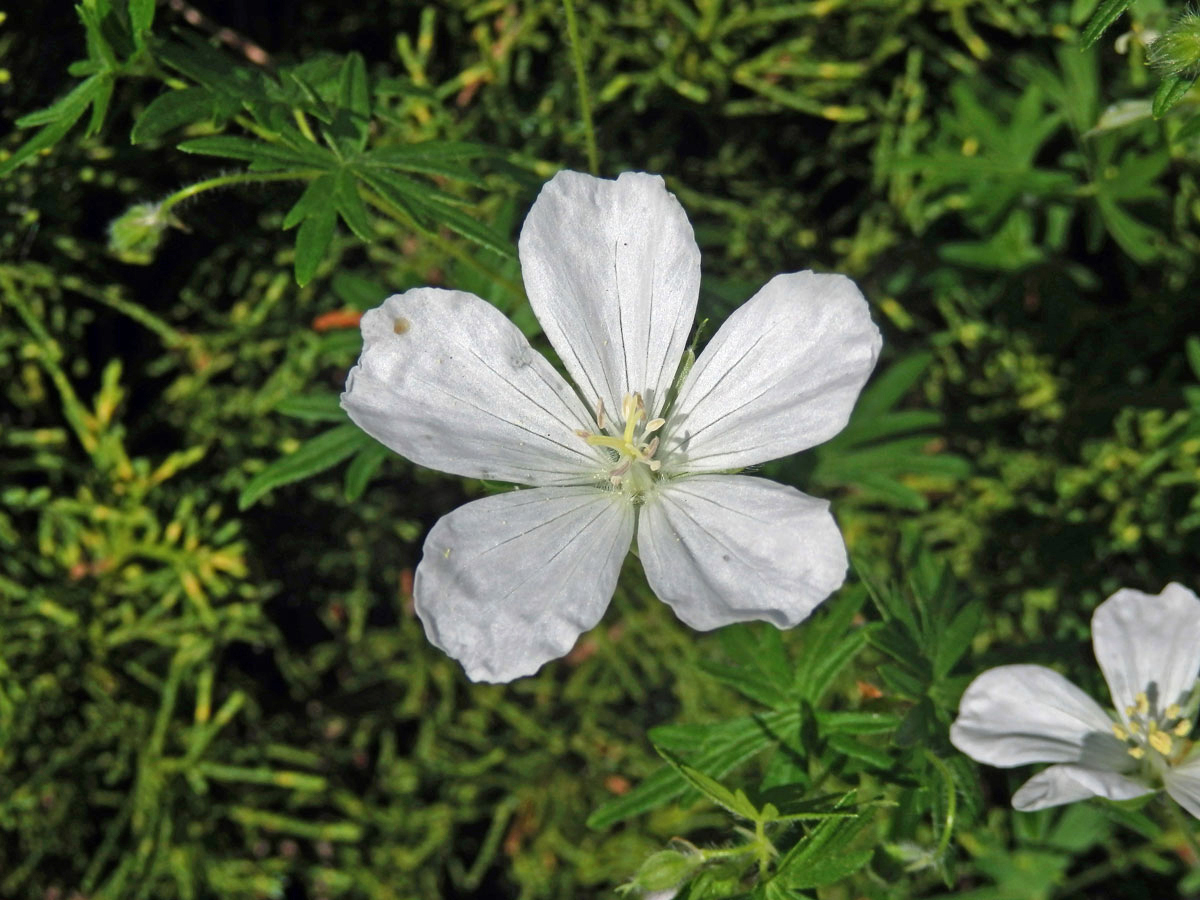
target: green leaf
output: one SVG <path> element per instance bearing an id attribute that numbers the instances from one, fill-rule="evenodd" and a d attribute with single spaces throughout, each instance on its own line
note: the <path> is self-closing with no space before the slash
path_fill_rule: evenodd
<path id="1" fill-rule="evenodd" d="M 138 144 L 151 141 L 178 127 L 210 119 L 213 111 L 213 97 L 207 89 L 202 87 L 189 87 L 163 94 L 153 100 L 136 120 L 131 133 L 131 143 Z"/>
<path id="2" fill-rule="evenodd" d="M 371 113 L 371 104 L 365 63 L 363 57 L 358 52 L 351 52 L 346 57 L 340 72 L 338 92 L 338 111 L 333 124 L 335 133 L 346 133 L 348 147 L 355 152 L 361 152 L 367 144 Z"/>
<path id="3" fill-rule="evenodd" d="M 366 243 L 375 239 L 374 227 L 358 189 L 358 181 L 352 172 L 346 169 L 340 169 L 334 178 L 333 200 L 339 214 L 353 233 Z"/>
<path id="4" fill-rule="evenodd" d="M 129 0 L 128 9 L 132 31 L 139 47 L 143 45 L 143 35 L 151 29 L 155 14 L 156 0 Z"/>
<path id="5" fill-rule="evenodd" d="M 333 209 L 334 178 L 329 175 L 322 175 L 309 183 L 296 202 L 287 213 L 282 224 L 283 230 L 290 230 L 308 218 L 318 216 Z"/>
<path id="6" fill-rule="evenodd" d="M 657 751 L 671 767 L 681 774 L 685 780 L 710 800 L 736 815 L 751 821 L 758 821 L 762 816 L 740 789 L 733 793 L 717 781 L 684 761 L 663 747 L 655 746 Z"/>
<path id="7" fill-rule="evenodd" d="M 279 144 L 274 144 L 231 135 L 217 135 L 188 140 L 177 145 L 179 150 L 190 153 L 226 157 L 248 161 L 263 169 L 292 168 L 302 168 L 333 169 L 338 164 L 331 152 L 308 142 L 300 148 Z"/>
<path id="8" fill-rule="evenodd" d="M 1156 91 L 1153 99 L 1152 112 L 1155 119 L 1160 118 L 1176 105 L 1191 89 L 1197 79 L 1196 74 L 1178 74 L 1165 76 Z"/>
<path id="9" fill-rule="evenodd" d="M 293 453 L 283 457 L 270 464 L 247 483 L 239 496 L 238 504 L 241 511 L 247 509 L 268 493 L 280 486 L 302 480 L 333 467 L 373 440 L 354 424 L 345 424 L 324 433 L 306 442 Z"/>
<path id="10" fill-rule="evenodd" d="M 1196 378 L 1200 380 L 1200 337 L 1194 336 L 1188 336 L 1185 346 L 1187 358 L 1189 364 Z"/>
<path id="11" fill-rule="evenodd" d="M 15 123 L 20 127 L 46 125 L 0 165 L 0 177 L 6 176 L 24 162 L 43 150 L 53 146 L 74 126 L 90 104 L 105 92 L 106 75 L 93 75 L 75 87 L 69 94 L 46 109 L 24 116 Z"/>
<path id="12" fill-rule="evenodd" d="M 1133 0 L 1104 0 L 1094 14 L 1081 35 L 1081 48 L 1086 49 L 1093 45 L 1099 38 L 1131 4 Z"/>
<path id="13" fill-rule="evenodd" d="M 392 454 L 390 450 L 382 444 L 375 443 L 363 447 L 351 461 L 345 473 L 344 494 L 346 500 L 352 502 L 357 500 L 361 497 L 370 481 L 380 467 Z"/>
<path id="14" fill-rule="evenodd" d="M 347 417 L 345 411 L 341 408 L 339 395 L 331 393 L 321 393 L 292 396 L 276 404 L 275 411 L 287 416 L 306 421 L 344 423 Z"/>
<path id="15" fill-rule="evenodd" d="M 945 677 L 970 647 L 971 641 L 982 623 L 984 614 L 983 604 L 978 601 L 971 601 L 958 611 L 944 632 L 938 636 L 936 652 L 932 661 L 934 678 L 939 679 Z"/>
<path id="16" fill-rule="evenodd" d="M 790 710 L 755 716 L 738 718 L 688 731 L 696 736 L 690 743 L 700 749 L 693 758 L 693 767 L 718 778 L 751 756 L 777 743 L 775 735 L 794 728 L 800 719 L 799 711 Z M 628 793 L 603 805 L 589 816 L 587 824 L 590 828 L 601 829 L 673 801 L 690 787 L 680 773 L 666 766 Z M 650 733 L 651 740 L 657 745 L 663 743 L 668 729 L 653 729 Z"/>
<path id="17" fill-rule="evenodd" d="M 809 889 L 832 883 L 848 876 L 866 864 L 874 853 L 871 849 L 846 852 L 846 848 L 869 821 L 865 815 L 850 819 L 828 820 L 820 824 L 805 838 L 797 843 L 780 859 L 774 880 L 794 889 Z"/>
<path id="18" fill-rule="evenodd" d="M 305 218 L 297 233 L 295 249 L 295 260 L 294 267 L 297 284 L 302 287 L 311 280 L 331 244 L 337 217 L 335 208 L 331 205 L 316 210 L 313 214 Z"/>
<path id="19" fill-rule="evenodd" d="M 1196 114 L 1186 121 L 1179 129 L 1174 136 L 1174 140 L 1180 142 L 1191 139 L 1200 135 L 1200 114 Z"/>

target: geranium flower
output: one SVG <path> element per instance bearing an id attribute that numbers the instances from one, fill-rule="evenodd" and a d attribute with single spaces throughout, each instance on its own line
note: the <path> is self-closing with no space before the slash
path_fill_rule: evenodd
<path id="1" fill-rule="evenodd" d="M 1191 737 L 1200 697 L 1196 685 L 1200 667 L 1200 598 L 1182 585 L 1171 583 L 1157 596 L 1130 589 L 1121 589 L 1097 608 L 1092 619 L 1094 653 L 1108 684 L 1117 713 L 1111 717 L 1094 700 L 1055 671 L 1038 665 L 1008 665 L 986 671 L 968 686 L 949 736 L 954 746 L 977 761 L 1004 768 L 1038 762 L 1056 763 L 1027 781 L 1013 796 L 1013 807 L 1027 812 L 1095 796 L 1121 801 L 1153 792 L 1160 786 L 1193 816 L 1200 817 L 1200 753 Z"/>
<path id="2" fill-rule="evenodd" d="M 614 181 L 561 171 L 543 187 L 524 224 L 518 245 L 523 277 L 533 311 L 577 388 L 576 392 L 498 309 L 470 293 L 420 287 L 390 298 L 362 318 L 364 347 L 341 401 L 353 421 L 385 445 L 418 464 L 458 475 L 530 486 L 468 503 L 440 519 L 429 533 L 414 581 L 414 602 L 430 641 L 461 662 L 472 680 L 509 681 L 565 654 L 604 614 L 634 536 L 650 587 L 690 626 L 703 630 L 757 618 L 785 628 L 799 622 L 844 581 L 847 563 L 843 540 L 826 502 L 765 479 L 726 473 L 818 445 L 843 429 L 882 342 L 860 291 L 846 277 L 806 272 L 776 276 L 723 324 L 677 389 L 673 389 L 695 313 L 700 275 L 699 254 L 686 213 L 658 176 L 627 172 Z"/>

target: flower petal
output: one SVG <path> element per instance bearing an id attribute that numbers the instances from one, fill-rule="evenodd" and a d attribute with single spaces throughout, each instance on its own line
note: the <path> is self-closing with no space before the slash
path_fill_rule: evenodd
<path id="1" fill-rule="evenodd" d="M 1172 703 L 1184 703 L 1200 672 L 1200 598 L 1182 585 L 1171 583 L 1158 596 L 1131 589 L 1120 589 L 1094 611 L 1092 630 L 1095 655 L 1108 683 L 1117 711 L 1125 718 L 1125 708 L 1135 705 L 1138 693 L 1147 692 L 1154 713 L 1160 713 Z"/>
<path id="2" fill-rule="evenodd" d="M 810 497 L 793 488 L 762 479 L 744 476 L 704 475 L 665 482 L 642 508 L 638 531 L 639 553 L 651 588 L 688 625 L 702 631 L 741 621 L 766 620 L 781 628 L 797 624 L 844 582 L 848 562 L 842 537 L 826 501 Z"/>
<path id="3" fill-rule="evenodd" d="M 1164 786 L 1169 795 L 1194 817 L 1200 818 L 1200 755 L 1182 765 L 1168 769 L 1164 775 Z"/>
<path id="4" fill-rule="evenodd" d="M 1092 769 L 1077 765 L 1061 764 L 1051 766 L 1029 780 L 1013 795 L 1012 804 L 1015 809 L 1022 811 L 1035 811 L 1096 796 L 1114 800 L 1127 800 L 1154 792 L 1151 788 L 1115 772 Z"/>
<path id="5" fill-rule="evenodd" d="M 341 402 L 352 420 L 385 446 L 421 465 L 462 476 L 538 485 L 588 482 L 606 467 L 603 458 L 574 432 L 596 428 L 572 389 L 510 321 L 494 307 L 470 293 L 422 288 L 389 297 L 381 306 L 366 313 L 362 320 L 363 350 L 357 365 L 351 370 Z"/>
<path id="6" fill-rule="evenodd" d="M 700 254 L 685 212 L 659 176 L 626 172 L 614 181 L 563 170 L 544 186 L 524 222 L 518 245 L 523 277 L 530 303 L 552 345 L 589 404 L 601 398 L 611 418 L 619 414 L 625 393 L 641 392 L 650 418 L 657 416 L 676 373 L 695 314 L 700 278 Z"/>
<path id="7" fill-rule="evenodd" d="M 776 276 L 727 319 L 700 356 L 681 389 L 658 458 L 675 457 L 670 466 L 691 472 L 736 469 L 788 455 L 828 440 L 846 425 L 856 398 L 877 360 L 882 340 L 864 298 L 853 282 L 841 275 L 821 275 L 805 272 Z"/>
<path id="8" fill-rule="evenodd" d="M 579 635 L 599 622 L 611 598 L 622 563 L 633 538 L 634 508 L 619 494 L 588 487 L 544 487 L 495 495 L 464 505 L 440 519 L 428 535 L 414 581 L 414 604 L 431 642 L 462 663 L 469 678 L 476 681 L 504 682 L 536 672 L 544 663 L 568 653 Z"/>
<path id="9" fill-rule="evenodd" d="M 1039 665 L 1007 665 L 985 671 L 968 686 L 960 702 L 959 714 L 950 731 L 950 740 L 957 749 L 978 761 L 1003 768 L 1037 762 L 1077 762 L 1092 768 L 1123 772 L 1134 764 L 1122 742 L 1111 733 L 1112 721 L 1092 698 L 1055 671 Z"/>

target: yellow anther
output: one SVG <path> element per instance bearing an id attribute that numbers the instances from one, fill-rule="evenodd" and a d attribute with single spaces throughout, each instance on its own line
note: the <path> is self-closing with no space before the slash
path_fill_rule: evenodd
<path id="1" fill-rule="evenodd" d="M 1130 756 L 1136 759 L 1142 759 L 1145 754 L 1144 748 L 1137 746 L 1129 749 L 1128 752 Z"/>
<path id="2" fill-rule="evenodd" d="M 1143 717 L 1147 716 L 1149 712 L 1149 702 L 1147 694 L 1144 692 L 1140 692 L 1135 698 L 1137 713 Z"/>
<path id="3" fill-rule="evenodd" d="M 1139 734 L 1141 730 L 1141 726 L 1139 722 L 1131 719 L 1128 724 L 1130 732 L 1134 735 Z"/>
<path id="4" fill-rule="evenodd" d="M 664 425 L 666 420 L 663 418 L 659 417 L 648 422 L 643 429 L 643 434 L 649 434 L 656 431 Z"/>
<path id="5" fill-rule="evenodd" d="M 1186 719 L 1177 723 L 1173 728 L 1173 732 L 1176 736 L 1185 737 L 1192 731 L 1192 723 Z"/>
<path id="6" fill-rule="evenodd" d="M 1120 741 L 1127 741 L 1130 737 L 1129 733 L 1118 723 L 1113 723 L 1112 728 L 1114 734 Z"/>
<path id="7" fill-rule="evenodd" d="M 1175 719 L 1180 717 L 1182 710 L 1179 704 L 1173 703 L 1167 707 L 1164 714 L 1166 719 Z"/>
<path id="8" fill-rule="evenodd" d="M 1172 750 L 1172 741 L 1170 736 L 1165 732 L 1156 730 L 1149 735 L 1148 739 L 1150 746 L 1163 756 L 1169 756 Z"/>

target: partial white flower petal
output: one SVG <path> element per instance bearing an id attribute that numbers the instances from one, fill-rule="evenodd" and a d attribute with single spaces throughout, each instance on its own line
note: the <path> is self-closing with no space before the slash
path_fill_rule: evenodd
<path id="1" fill-rule="evenodd" d="M 1200 755 L 1187 762 L 1167 770 L 1164 776 L 1164 786 L 1169 795 L 1194 817 L 1200 818 Z"/>
<path id="2" fill-rule="evenodd" d="M 826 501 L 810 497 L 793 488 L 762 479 L 744 476 L 704 475 L 664 482 L 642 508 L 638 531 L 638 550 L 651 588 L 687 625 L 702 631 L 741 621 L 766 620 L 781 628 L 797 624 L 843 583 L 848 565 L 843 539 Z"/>
<path id="3" fill-rule="evenodd" d="M 1096 770 L 1077 765 L 1061 764 L 1049 767 L 1029 780 L 1013 795 L 1012 804 L 1015 809 L 1022 811 L 1035 811 L 1097 796 L 1113 800 L 1127 800 L 1154 792 L 1151 788 L 1115 772 Z"/>
<path id="4" fill-rule="evenodd" d="M 674 377 L 694 319 L 700 280 L 700 257 L 687 216 L 659 176 L 626 172 L 614 181 L 563 170 L 544 186 L 524 222 L 518 245 L 523 278 L 531 305 L 553 347 L 589 403 L 602 399 L 610 417 L 618 416 L 625 393 L 641 392 L 650 420 L 658 415 Z"/>
<path id="5" fill-rule="evenodd" d="M 728 318 L 699 357 L 680 392 L 658 457 L 673 458 L 670 468 L 693 472 L 738 468 L 789 455 L 828 440 L 845 426 L 856 398 L 877 361 L 882 337 L 871 319 L 867 303 L 854 283 L 844 276 L 803 272 L 776 276 Z"/>
<path id="6" fill-rule="evenodd" d="M 1008 665 L 987 670 L 968 685 L 960 702 L 959 714 L 950 731 L 952 745 L 977 761 L 996 766 L 1009 767 L 1036 762 L 1076 762 L 1092 768 L 1121 772 L 1135 765 L 1124 745 L 1111 732 L 1112 721 L 1093 699 L 1057 672 L 1039 665 Z"/>
<path id="7" fill-rule="evenodd" d="M 366 313 L 362 320 L 364 347 L 357 366 L 351 370 L 341 402 L 352 420 L 385 446 L 421 465 L 462 476 L 541 485 L 587 482 L 606 467 L 603 457 L 574 432 L 596 429 L 591 417 L 565 381 L 507 318 L 494 307 L 470 293 L 422 288 L 389 297 L 381 306 Z"/>
<path id="8" fill-rule="evenodd" d="M 1136 705 L 1136 696 L 1147 691 L 1153 714 L 1160 714 L 1168 705 L 1185 702 L 1184 696 L 1190 692 L 1200 672 L 1200 598 L 1182 585 L 1171 583 L 1158 596 L 1131 589 L 1120 589 L 1094 611 L 1092 630 L 1095 655 L 1108 683 L 1117 710 L 1123 717 L 1127 707 Z"/>
<path id="9" fill-rule="evenodd" d="M 431 642 L 462 663 L 468 676 L 475 681 L 504 682 L 536 672 L 544 663 L 568 653 L 581 633 L 592 628 L 601 618 L 611 598 L 622 563 L 633 538 L 634 508 L 618 494 L 589 487 L 544 487 L 495 495 L 464 505 L 440 519 L 428 535 L 414 581 L 414 604 Z"/>

